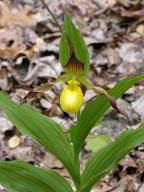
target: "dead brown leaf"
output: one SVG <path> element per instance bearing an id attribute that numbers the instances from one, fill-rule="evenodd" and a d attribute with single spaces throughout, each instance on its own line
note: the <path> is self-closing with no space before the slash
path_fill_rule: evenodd
<path id="1" fill-rule="evenodd" d="M 35 59 L 32 57 L 35 57 L 35 54 L 38 53 L 40 48 L 43 43 L 43 40 L 39 38 L 35 41 L 37 42 L 31 47 L 32 48 L 26 49 L 26 45 L 22 44 L 20 46 L 7 48 L 0 48 L 0 57 L 5 58 L 15 58 L 16 61 L 17 57 L 21 56 L 25 56 L 29 58 L 30 59 Z"/>
<path id="2" fill-rule="evenodd" d="M 10 5 L 5 4 L 4 2 L 0 2 L 0 26 L 3 27 L 11 29 L 14 29 L 16 27 L 30 27 L 35 25 L 36 23 L 36 21 L 32 16 L 28 15 L 30 11 L 28 8 L 25 8 L 16 12 L 17 13 L 13 13 L 11 9 L 10 10 Z"/>
<path id="3" fill-rule="evenodd" d="M 0 57 L 5 58 L 13 57 L 17 55 L 17 54 L 25 51 L 26 47 L 24 44 L 21 45 L 17 47 L 13 48 L 0 49 Z"/>
<path id="4" fill-rule="evenodd" d="M 142 19 L 143 16 L 144 18 L 144 8 L 143 3 L 137 3 L 138 4 L 134 4 L 132 7 L 131 5 L 129 9 L 128 7 L 127 9 L 122 6 L 116 6 L 111 9 L 118 14 L 119 14 L 123 17 L 133 18 L 138 19 Z"/>
<path id="5" fill-rule="evenodd" d="M 41 163 L 42 163 L 43 166 L 49 168 L 55 168 L 59 169 L 63 168 L 63 166 L 60 161 L 55 158 L 55 156 L 48 152 L 46 152 L 46 153 Z"/>

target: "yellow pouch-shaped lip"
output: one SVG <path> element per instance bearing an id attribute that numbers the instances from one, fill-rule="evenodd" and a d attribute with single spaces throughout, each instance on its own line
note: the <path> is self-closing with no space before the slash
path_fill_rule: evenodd
<path id="1" fill-rule="evenodd" d="M 79 85 L 80 83 L 78 81 L 74 80 L 70 80 L 69 82 L 68 80 L 68 85 L 65 87 L 61 93 L 60 98 L 60 104 L 63 111 L 69 113 L 77 113 L 80 109 L 83 103 L 83 94 L 81 89 Z"/>

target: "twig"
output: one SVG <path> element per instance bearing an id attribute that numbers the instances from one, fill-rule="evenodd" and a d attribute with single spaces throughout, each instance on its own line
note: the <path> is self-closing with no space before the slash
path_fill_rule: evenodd
<path id="1" fill-rule="evenodd" d="M 94 0 L 90 0 L 100 9 L 105 9 L 106 6 L 102 3 L 100 1 Z"/>
<path id="2" fill-rule="evenodd" d="M 42 3 L 47 10 L 50 14 L 54 20 L 56 24 L 60 31 L 61 31 L 61 27 L 57 20 L 57 19 L 53 13 L 45 2 L 45 0 L 41 0 Z"/>
<path id="3" fill-rule="evenodd" d="M 104 4 L 97 0 L 91 0 L 92 2 L 93 3 L 101 10 L 97 11 L 96 15 L 99 15 L 105 12 L 108 8 L 108 6 L 104 5 Z"/>

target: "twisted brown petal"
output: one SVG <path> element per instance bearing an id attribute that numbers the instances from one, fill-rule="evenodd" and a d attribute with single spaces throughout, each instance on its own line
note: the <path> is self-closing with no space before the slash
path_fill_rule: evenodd
<path id="1" fill-rule="evenodd" d="M 132 130 L 131 122 L 129 118 L 127 113 L 123 110 L 118 107 L 116 101 L 112 96 L 108 95 L 107 96 L 107 97 L 111 105 L 116 111 L 122 115 L 124 115 L 127 119 L 128 123 Z"/>

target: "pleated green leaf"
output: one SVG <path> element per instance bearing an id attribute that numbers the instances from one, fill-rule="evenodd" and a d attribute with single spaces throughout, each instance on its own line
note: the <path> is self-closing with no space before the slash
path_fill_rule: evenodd
<path id="1" fill-rule="evenodd" d="M 105 112 L 109 109 L 110 105 L 108 99 L 104 96 L 100 95 L 96 97 L 96 99 L 86 105 L 80 116 L 78 120 L 77 125 L 72 131 L 72 135 L 74 146 L 76 156 L 77 155 L 78 155 L 81 148 L 84 143 L 84 141 L 90 131 L 95 125 L 103 116 Z M 118 82 L 116 86 L 112 89 L 108 91 L 109 95 L 113 96 L 116 100 L 117 99 L 122 96 L 125 92 L 141 79 L 144 79 L 144 73 L 143 73 L 136 77 L 129 77 L 122 80 Z"/>
<path id="2" fill-rule="evenodd" d="M 144 125 L 143 123 L 140 127 L 135 130 L 132 130 L 124 131 L 115 141 L 101 149 L 97 152 L 93 154 L 93 155 L 88 161 L 85 168 L 84 172 L 82 176 L 82 187 L 80 191 L 81 192 L 89 192 L 93 185 L 104 175 L 114 167 L 115 167 L 118 162 L 132 149 L 137 146 L 141 143 L 144 142 Z"/>
<path id="3" fill-rule="evenodd" d="M 12 161 L 8 162 L 0 162 L 0 184 L 1 184 L 6 187 L 13 192 L 72 192 L 72 189 L 70 185 L 65 178 L 60 175 L 54 171 L 47 169 L 34 167 L 34 166 L 28 163 L 23 162 L 19 161 Z"/>
<path id="4" fill-rule="evenodd" d="M 72 147 L 69 142 L 68 142 L 66 137 L 61 126 L 54 121 L 52 120 L 48 117 L 36 111 L 35 109 L 28 105 L 24 104 L 19 104 L 14 102 L 8 97 L 6 93 L 0 92 L 0 108 L 4 110 L 8 116 L 11 121 L 16 127 L 20 131 L 24 134 L 30 136 L 36 140 L 57 157 L 64 165 L 68 170 L 75 182 L 79 182 L 79 174 L 75 164 L 74 165 L 73 151 Z"/>
<path id="5" fill-rule="evenodd" d="M 62 35 L 60 43 L 59 58 L 62 65 L 68 64 L 67 63 L 70 58 L 70 42 L 73 49 L 74 49 L 74 53 L 77 59 L 83 63 L 84 63 L 84 69 L 86 74 L 89 70 L 90 61 L 89 60 L 89 55 L 87 47 L 84 40 L 82 36 L 78 30 L 73 23 L 70 17 L 67 13 L 65 13 L 64 18 L 64 24 L 62 32 Z"/>

